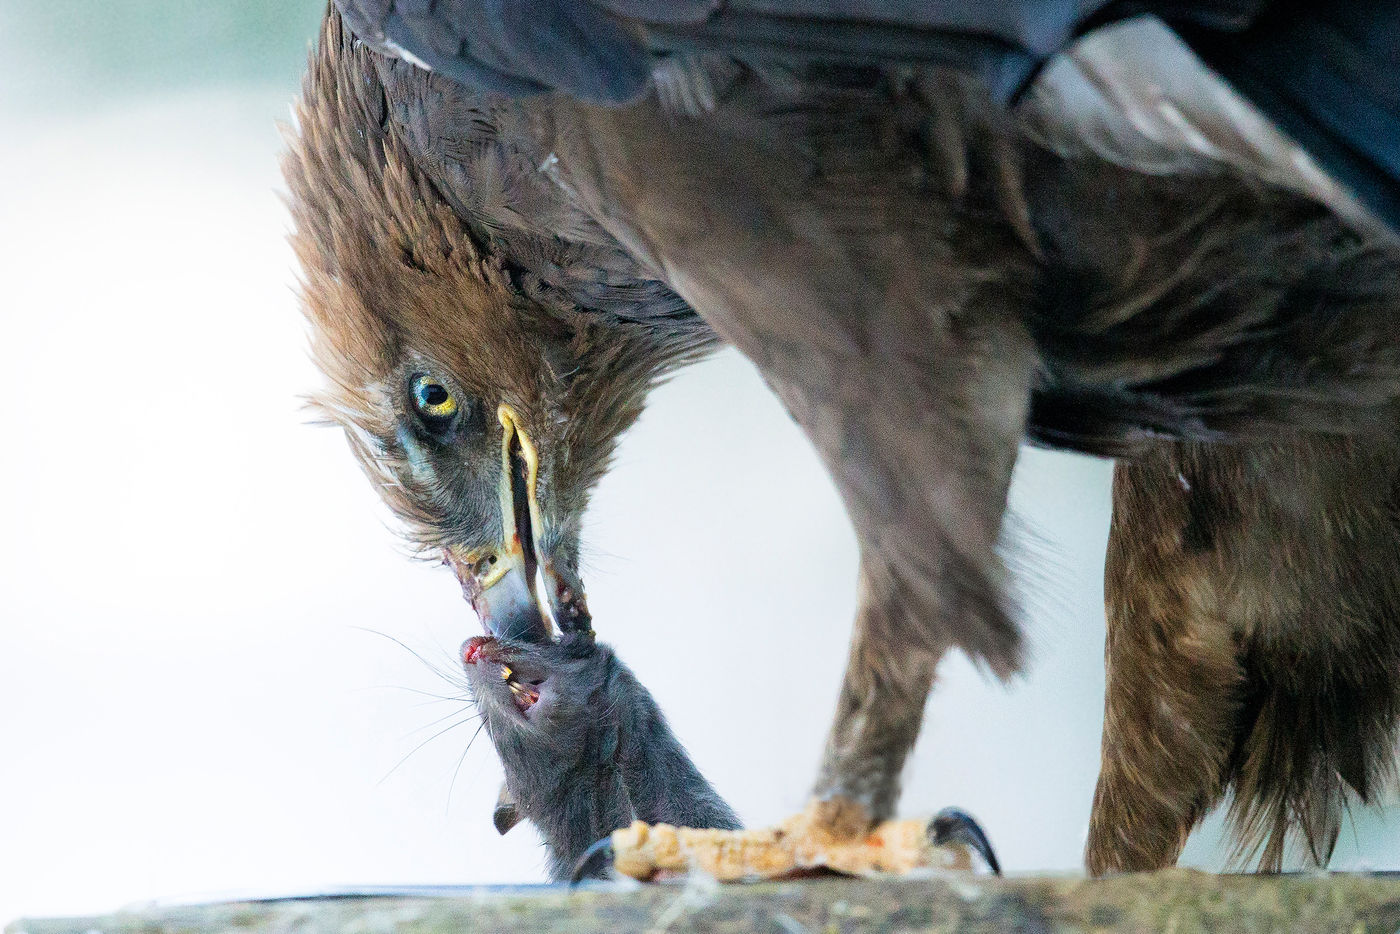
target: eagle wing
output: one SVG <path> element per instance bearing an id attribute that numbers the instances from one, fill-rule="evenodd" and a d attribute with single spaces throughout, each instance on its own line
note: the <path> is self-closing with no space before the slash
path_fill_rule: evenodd
<path id="1" fill-rule="evenodd" d="M 1400 98 L 1394 94 L 1394 76 L 1400 69 L 1400 6 L 1385 0 L 1311 4 L 1306 10 L 1268 0 L 892 0 L 729 0 L 335 0 L 355 35 L 378 50 L 446 75 L 467 87 L 519 97 L 559 90 L 584 101 L 619 103 L 636 100 L 654 79 L 661 88 L 678 53 L 719 50 L 739 58 L 945 65 L 973 74 L 1003 103 L 1017 100 L 1050 61 L 1077 37 L 1114 21 L 1149 12 L 1174 27 L 1191 47 L 1269 118 L 1250 122 L 1267 137 L 1280 126 L 1383 220 L 1400 227 Z M 1118 89 L 1137 84 L 1130 94 L 1114 101 L 1131 109 L 1133 96 L 1154 83 L 1146 72 L 1159 57 L 1155 49 L 1139 47 L 1130 58 L 1079 60 L 1079 69 L 1093 84 L 1105 74 Z M 1203 112 L 1225 103 L 1219 94 L 1193 100 Z M 1165 72 L 1165 87 L 1183 89 L 1173 75 L 1198 73 L 1198 63 L 1183 72 Z M 1139 111 L 1149 122 L 1161 120 L 1162 112 Z"/>
<path id="2" fill-rule="evenodd" d="M 1148 11 L 1215 30 L 1236 30 L 1250 23 L 1269 0 L 1210 0 L 1126 2 L 1119 0 L 878 0 L 590 0 L 336 0 L 353 32 L 382 51 L 403 57 L 476 88 L 517 96 L 555 90 L 598 103 L 621 103 L 639 98 L 657 61 L 687 50 L 721 51 L 742 56 L 955 65 L 978 72 L 986 85 L 1005 99 L 1024 87 L 1040 65 L 1093 24 Z"/>

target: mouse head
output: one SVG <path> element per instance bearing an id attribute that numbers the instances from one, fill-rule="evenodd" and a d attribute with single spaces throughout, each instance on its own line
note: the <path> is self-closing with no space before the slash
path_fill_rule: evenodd
<path id="1" fill-rule="evenodd" d="M 462 660 L 475 703 L 482 714 L 494 739 L 507 732 L 558 734 L 584 725 L 600 715 L 593 705 L 602 695 L 611 666 L 612 654 L 591 639 L 567 639 L 543 644 L 504 641 L 488 636 L 476 636 L 462 645 Z"/>

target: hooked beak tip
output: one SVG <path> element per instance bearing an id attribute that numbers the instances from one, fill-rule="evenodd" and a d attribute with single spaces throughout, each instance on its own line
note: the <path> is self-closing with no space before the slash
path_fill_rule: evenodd
<path id="1" fill-rule="evenodd" d="M 501 543 L 484 549 L 449 546 L 444 554 L 487 631 L 497 639 L 541 643 L 553 640 L 556 631 L 592 633 L 581 580 L 542 548 L 543 516 L 538 498 L 539 458 L 535 444 L 523 428 L 517 411 L 503 402 L 496 413 L 503 428 L 500 489 Z"/>

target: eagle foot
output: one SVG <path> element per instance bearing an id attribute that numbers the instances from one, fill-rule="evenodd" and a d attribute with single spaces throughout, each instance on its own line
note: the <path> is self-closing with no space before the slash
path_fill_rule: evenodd
<path id="1" fill-rule="evenodd" d="M 1000 869 L 985 835 L 969 815 L 951 808 L 941 812 L 931 821 L 912 819 L 887 821 L 852 833 L 844 820 L 850 808 L 820 800 L 773 827 L 750 830 L 721 830 L 688 828 L 634 821 L 587 850 L 574 877 L 595 874 L 600 860 L 610 860 L 615 872 L 644 881 L 697 871 L 723 882 L 755 881 L 829 873 L 856 876 L 908 873 L 921 868 L 969 872 L 974 869 L 974 854 L 994 873 Z"/>

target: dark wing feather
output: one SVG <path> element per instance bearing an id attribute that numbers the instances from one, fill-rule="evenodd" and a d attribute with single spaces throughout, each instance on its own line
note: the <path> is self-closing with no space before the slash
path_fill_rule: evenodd
<path id="1" fill-rule="evenodd" d="M 747 57 L 952 65 L 976 72 L 1004 100 L 1024 86 L 1043 62 L 1066 45 L 1089 20 L 1135 12 L 1143 7 L 1101 0 L 903 0 L 899 2 L 837 2 L 826 0 L 502 0 L 336 0 L 354 34 L 379 50 L 415 61 L 475 89 L 524 96 L 556 89 L 590 102 L 621 103 L 639 98 L 658 62 L 678 52 L 700 49 Z M 1253 9 L 1263 0 L 1198 2 L 1188 7 Z"/>
<path id="2" fill-rule="evenodd" d="M 655 77 L 659 86 L 677 53 L 710 50 L 750 60 L 821 61 L 952 66 L 974 75 L 1004 103 L 1026 89 L 1044 64 L 1077 36 L 1115 20 L 1141 13 L 1155 14 L 1178 29 L 1192 46 L 1393 226 L 1400 225 L 1400 104 L 1393 88 L 1400 47 L 1400 7 L 1388 0 L 1300 5 L 1262 0 L 907 0 L 844 2 L 832 0 L 363 0 L 336 0 L 354 34 L 380 51 L 421 64 L 471 88 L 518 97 L 559 90 L 586 101 L 615 104 L 637 100 Z"/>
<path id="3" fill-rule="evenodd" d="M 1082 33 L 1105 22 L 1145 12 L 1212 32 L 1240 30 L 1250 25 L 1270 0 L 927 0 L 604 0 L 336 0 L 353 32 L 382 51 L 409 56 L 473 88 L 521 96 L 556 89 L 590 102 L 622 103 L 639 97 L 658 58 L 695 47 L 743 56 L 951 65 L 974 69 L 1003 99 L 1023 87 L 1041 64 Z"/>

